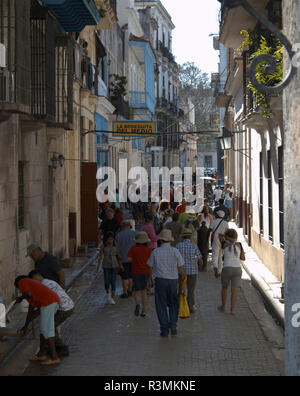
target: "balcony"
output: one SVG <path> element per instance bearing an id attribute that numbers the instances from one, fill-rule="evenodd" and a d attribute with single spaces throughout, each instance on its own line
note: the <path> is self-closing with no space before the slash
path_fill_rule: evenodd
<path id="1" fill-rule="evenodd" d="M 144 81 L 144 86 L 139 87 L 138 90 L 130 90 L 130 106 L 135 109 L 141 109 L 146 110 L 147 114 L 151 113 L 153 115 L 155 111 L 155 74 L 154 76 L 155 71 L 156 59 L 149 41 L 144 39 L 131 36 L 130 39 L 130 47 L 139 63 L 140 67 L 138 71 L 139 79 Z"/>
<path id="2" fill-rule="evenodd" d="M 159 50 L 164 58 L 165 58 L 171 63 L 175 63 L 175 59 L 173 55 L 169 49 L 160 41 L 158 46 Z"/>
<path id="3" fill-rule="evenodd" d="M 226 7 L 224 1 L 218 0 L 222 3 L 221 7 L 220 18 L 220 40 L 226 48 L 238 48 L 242 44 L 243 38 L 240 34 L 241 30 L 253 30 L 257 24 L 257 20 L 247 12 L 240 6 L 232 8 Z M 268 17 L 268 12 L 266 8 L 269 0 L 248 0 L 251 5 L 260 13 Z"/>
<path id="4" fill-rule="evenodd" d="M 105 83 L 99 75 L 97 76 L 96 77 L 96 95 L 98 96 L 102 96 L 107 98 L 108 96 L 108 89 Z"/>
<path id="5" fill-rule="evenodd" d="M 67 32 L 81 32 L 85 26 L 90 25 L 97 25 L 100 21 L 101 18 L 98 10 L 93 0 L 42 0 L 45 5 L 53 10 L 59 22 L 63 28 Z"/>
<path id="6" fill-rule="evenodd" d="M 219 108 L 227 108 L 230 103 L 232 99 L 232 96 L 227 93 L 225 89 L 226 80 L 221 81 L 219 74 L 217 78 L 214 82 L 212 80 L 212 86 L 214 89 L 214 96 L 216 100 L 216 106 Z"/>
<path id="7" fill-rule="evenodd" d="M 149 109 L 152 114 L 154 114 L 155 108 L 155 101 L 150 95 L 148 92 L 130 91 L 130 106 L 136 109 Z"/>

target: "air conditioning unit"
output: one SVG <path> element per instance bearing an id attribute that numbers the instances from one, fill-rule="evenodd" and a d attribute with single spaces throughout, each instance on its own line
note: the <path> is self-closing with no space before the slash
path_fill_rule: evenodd
<path id="1" fill-rule="evenodd" d="M 4 44 L 0 43 L 0 68 L 5 68 L 6 66 L 6 48 Z"/>
<path id="2" fill-rule="evenodd" d="M 7 103 L 10 101 L 9 88 L 9 82 L 10 74 L 8 70 L 0 70 L 0 103 L 3 102 Z"/>

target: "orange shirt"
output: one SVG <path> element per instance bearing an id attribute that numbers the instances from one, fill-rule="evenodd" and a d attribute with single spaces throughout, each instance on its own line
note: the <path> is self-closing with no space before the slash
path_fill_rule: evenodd
<path id="1" fill-rule="evenodd" d="M 128 254 L 128 258 L 132 258 L 132 274 L 134 275 L 143 274 L 147 274 L 148 272 L 148 266 L 147 264 L 148 260 L 152 253 L 152 249 L 151 249 L 146 246 L 140 245 L 136 245 L 131 248 Z"/>
<path id="2" fill-rule="evenodd" d="M 22 295 L 28 291 L 32 292 L 32 297 L 27 299 L 30 305 L 39 308 L 43 307 L 48 306 L 56 302 L 59 304 L 60 302 L 59 296 L 50 289 L 41 283 L 28 278 L 20 280 L 18 285 L 20 291 Z"/>

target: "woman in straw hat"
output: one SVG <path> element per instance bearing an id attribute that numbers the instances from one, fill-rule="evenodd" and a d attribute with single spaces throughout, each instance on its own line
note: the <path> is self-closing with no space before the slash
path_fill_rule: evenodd
<path id="1" fill-rule="evenodd" d="M 132 272 L 134 295 L 136 305 L 134 313 L 135 313 L 135 316 L 139 316 L 140 312 L 140 303 L 142 298 L 142 309 L 141 316 L 146 317 L 147 296 L 147 285 L 149 278 L 149 269 L 147 264 L 148 260 L 152 253 L 152 249 L 147 246 L 150 240 L 146 232 L 140 232 L 136 238 L 136 245 L 132 247 L 129 251 L 128 256 L 128 262 L 132 262 Z"/>

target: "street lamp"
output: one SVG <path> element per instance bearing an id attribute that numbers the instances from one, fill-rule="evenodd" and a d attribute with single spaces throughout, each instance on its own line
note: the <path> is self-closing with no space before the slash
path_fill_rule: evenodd
<path id="1" fill-rule="evenodd" d="M 221 146 L 222 151 L 223 150 L 231 150 L 233 145 L 232 143 L 233 133 L 225 128 L 223 128 L 223 136 L 218 138 Z"/>
<path id="2" fill-rule="evenodd" d="M 248 155 L 243 152 L 248 150 L 247 148 L 243 149 L 236 149 L 234 148 L 233 139 L 234 134 L 245 133 L 246 131 L 247 130 L 239 131 L 230 131 L 224 127 L 223 128 L 223 135 L 220 137 L 218 139 L 220 143 L 222 151 L 223 150 L 232 150 L 236 152 L 239 152 L 246 156 L 250 158 Z"/>

